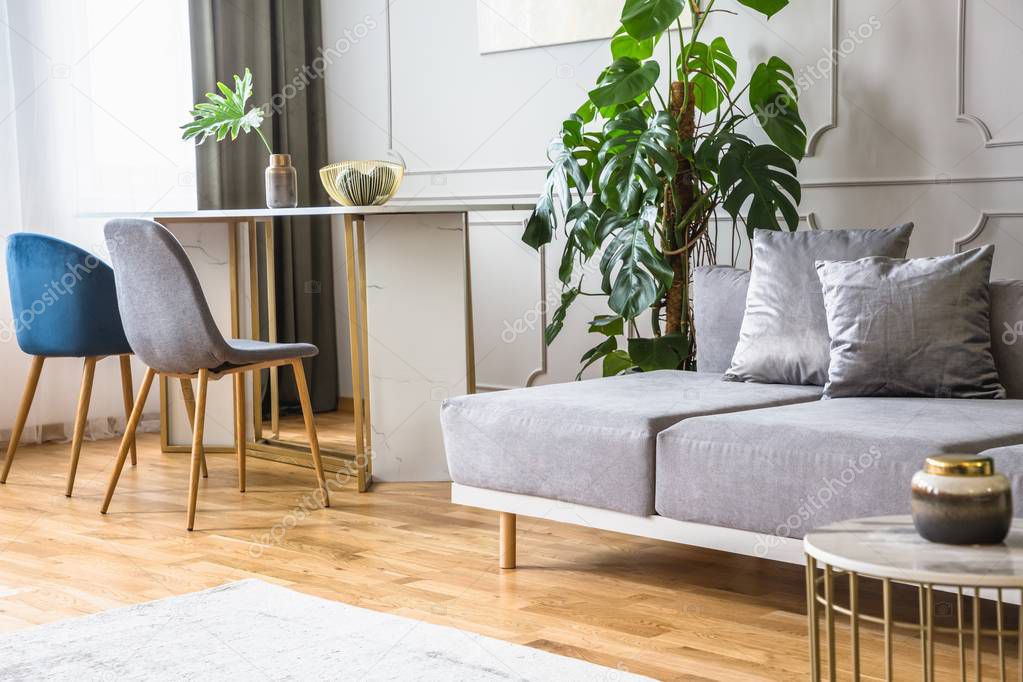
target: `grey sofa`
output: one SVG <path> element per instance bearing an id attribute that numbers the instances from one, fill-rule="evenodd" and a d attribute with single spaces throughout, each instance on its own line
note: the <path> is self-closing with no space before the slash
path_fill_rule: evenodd
<path id="1" fill-rule="evenodd" d="M 996 468 L 1010 477 L 1017 499 L 1023 499 L 1023 338 L 1017 335 L 1023 316 L 1023 282 L 997 282 L 992 285 L 993 352 L 1010 399 L 850 398 L 821 401 L 822 387 L 724 382 L 720 379 L 737 341 L 743 310 L 733 299 L 744 300 L 748 277 L 729 268 L 698 272 L 697 289 L 712 285 L 719 299 L 723 288 L 730 300 L 697 312 L 699 361 L 702 372 L 660 371 L 454 398 L 445 402 L 440 413 L 455 502 L 502 512 L 503 568 L 514 566 L 514 515 L 527 515 L 792 562 L 802 562 L 800 538 L 811 529 L 842 519 L 909 512 L 910 478 L 929 454 L 957 452 L 988 453 L 995 457 Z"/>

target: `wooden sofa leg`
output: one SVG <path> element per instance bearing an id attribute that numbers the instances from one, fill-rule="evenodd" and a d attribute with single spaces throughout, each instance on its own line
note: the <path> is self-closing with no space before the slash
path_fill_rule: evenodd
<path id="1" fill-rule="evenodd" d="M 500 548 L 499 561 L 501 569 L 514 569 L 516 566 L 516 515 L 511 513 L 500 512 Z"/>

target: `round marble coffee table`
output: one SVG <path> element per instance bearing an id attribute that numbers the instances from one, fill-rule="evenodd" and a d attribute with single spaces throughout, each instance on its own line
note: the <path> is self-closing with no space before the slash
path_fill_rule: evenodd
<path id="1" fill-rule="evenodd" d="M 835 524 L 813 531 L 805 537 L 808 613 L 812 680 L 821 680 L 821 639 L 825 643 L 828 679 L 835 681 L 840 664 L 836 657 L 836 613 L 848 624 L 849 664 L 852 679 L 859 680 L 863 663 L 878 661 L 877 655 L 861 655 L 861 624 L 870 623 L 883 630 L 884 679 L 893 680 L 893 643 L 897 630 L 919 641 L 919 667 L 913 666 L 926 682 L 935 680 L 935 645 L 957 647 L 959 678 L 967 681 L 967 668 L 972 668 L 971 679 L 981 680 L 988 673 L 1002 680 L 1006 679 L 1007 653 L 1014 647 L 1018 679 L 1023 681 L 1023 630 L 1009 629 L 1004 625 L 1004 604 L 1023 601 L 1023 524 L 1016 524 L 1004 544 L 991 546 L 956 546 L 931 543 L 918 536 L 909 515 L 860 519 Z M 917 591 L 918 606 L 915 619 L 901 620 L 894 615 L 893 586 L 908 585 Z M 881 588 L 880 605 L 860 601 L 865 587 L 874 588 L 878 582 Z M 935 613 L 935 592 L 953 601 L 944 613 Z M 987 647 L 989 661 L 984 661 L 985 644 L 998 643 Z M 901 636 L 898 649 L 905 652 Z M 936 620 L 948 621 L 949 625 L 938 624 Z M 820 631 L 823 622 L 825 632 L 822 639 Z"/>

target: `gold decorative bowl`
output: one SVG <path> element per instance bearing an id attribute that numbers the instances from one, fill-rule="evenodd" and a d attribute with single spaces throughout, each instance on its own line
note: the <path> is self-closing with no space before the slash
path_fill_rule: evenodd
<path id="1" fill-rule="evenodd" d="M 405 167 L 397 162 L 378 161 L 344 161 L 328 165 L 320 170 L 321 181 L 328 194 L 338 203 L 345 206 L 365 206 L 382 205 L 391 199 L 397 191 L 404 177 Z"/>

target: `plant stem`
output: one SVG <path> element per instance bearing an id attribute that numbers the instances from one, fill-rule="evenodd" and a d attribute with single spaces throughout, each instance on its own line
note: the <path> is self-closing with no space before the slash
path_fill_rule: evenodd
<path id="1" fill-rule="evenodd" d="M 273 151 L 270 146 L 267 140 L 261 131 L 259 127 L 253 127 L 253 128 L 266 147 L 270 155 L 273 155 Z"/>

